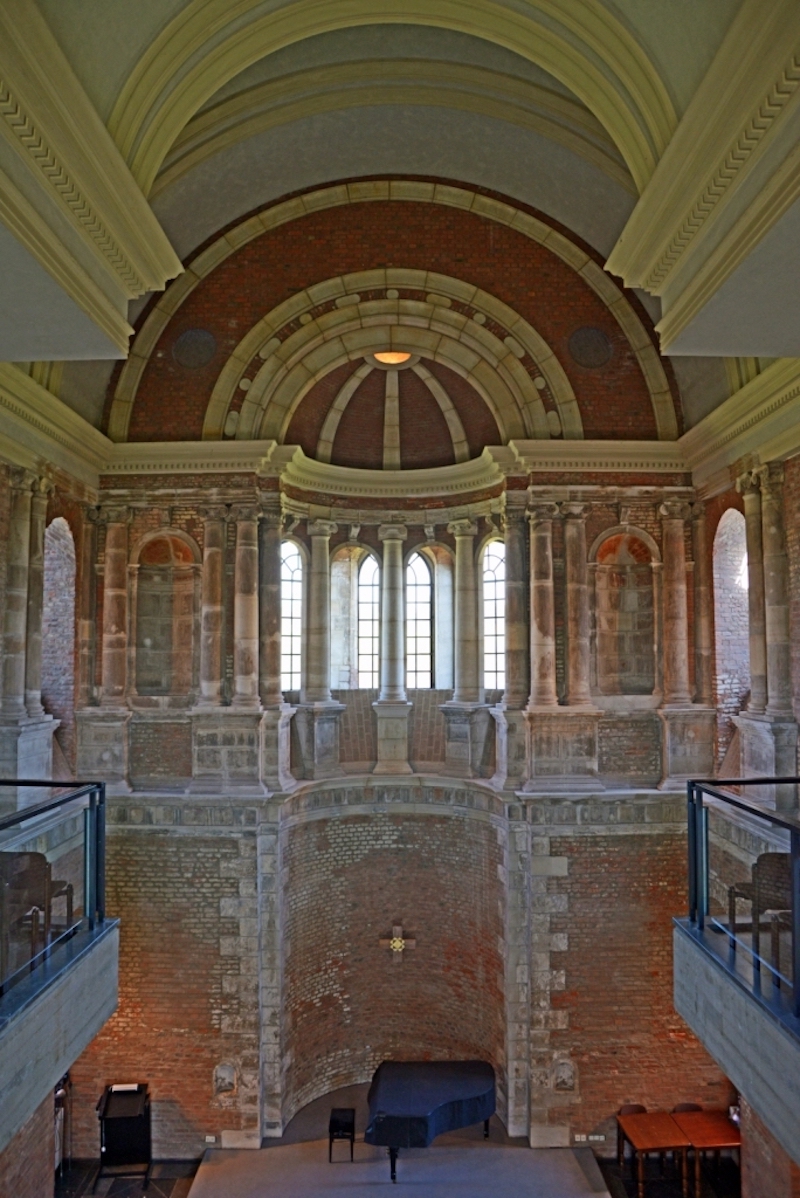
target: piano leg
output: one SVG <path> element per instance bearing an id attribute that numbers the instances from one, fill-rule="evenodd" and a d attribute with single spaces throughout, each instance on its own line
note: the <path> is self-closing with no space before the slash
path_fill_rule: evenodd
<path id="1" fill-rule="evenodd" d="M 391 1181 L 396 1184 L 396 1166 L 399 1148 L 395 1147 L 390 1147 L 389 1150 L 390 1159 Z"/>
<path id="2" fill-rule="evenodd" d="M 489 1119 L 484 1120 L 484 1139 L 489 1139 Z"/>

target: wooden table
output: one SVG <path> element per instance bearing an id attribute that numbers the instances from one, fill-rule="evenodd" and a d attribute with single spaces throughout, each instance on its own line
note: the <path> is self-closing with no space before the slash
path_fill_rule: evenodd
<path id="1" fill-rule="evenodd" d="M 689 1139 L 695 1152 L 695 1198 L 701 1198 L 701 1155 L 703 1151 L 712 1150 L 718 1151 L 725 1148 L 740 1148 L 741 1137 L 739 1128 L 731 1122 L 726 1111 L 720 1110 L 705 1110 L 700 1111 L 676 1113 L 672 1118 Z"/>
<path id="2" fill-rule="evenodd" d="M 682 1191 L 684 1198 L 688 1198 L 687 1150 L 692 1144 L 687 1135 L 678 1125 L 675 1118 L 666 1112 L 650 1112 L 630 1115 L 617 1115 L 617 1121 L 623 1136 L 631 1145 L 638 1160 L 638 1198 L 644 1198 L 645 1160 L 647 1152 L 658 1152 L 677 1151 L 681 1154 Z"/>

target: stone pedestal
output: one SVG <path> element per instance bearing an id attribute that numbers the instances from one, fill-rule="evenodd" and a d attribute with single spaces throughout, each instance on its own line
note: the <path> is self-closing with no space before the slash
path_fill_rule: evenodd
<path id="1" fill-rule="evenodd" d="M 493 786 L 499 790 L 520 791 L 528 780 L 529 775 L 527 749 L 527 721 L 525 711 L 520 708 L 509 708 L 502 704 L 488 710 L 495 724 L 495 772 L 491 780 Z"/>
<path id="2" fill-rule="evenodd" d="M 343 776 L 343 771 L 339 763 L 339 721 L 345 707 L 341 704 L 332 701 L 325 703 L 309 704 L 301 703 L 295 710 L 294 720 L 299 742 L 301 761 L 298 771 L 304 779 L 320 779 Z"/>
<path id="3" fill-rule="evenodd" d="M 793 720 L 777 720 L 766 715 L 753 715 L 748 713 L 733 717 L 740 735 L 741 757 L 741 777 L 796 777 L 797 725 Z M 797 810 L 797 798 L 794 785 L 748 788 L 748 794 L 774 805 L 778 810 L 793 811 Z"/>
<path id="4" fill-rule="evenodd" d="M 523 789 L 527 791 L 591 791 L 603 788 L 598 776 L 598 732 L 599 712 L 583 708 L 539 709 L 530 706 L 526 711 L 529 771 L 529 778 Z"/>
<path id="5" fill-rule="evenodd" d="M 409 701 L 396 701 L 380 700 L 372 704 L 377 723 L 377 761 L 372 774 L 394 775 L 399 774 L 411 774 L 413 771 L 408 761 L 408 720 L 412 705 Z"/>
<path id="6" fill-rule="evenodd" d="M 261 730 L 262 712 L 229 708 L 195 708 L 192 712 L 192 792 L 202 794 L 239 793 L 263 795 L 266 789 L 262 781 L 261 754 Z"/>
<path id="7" fill-rule="evenodd" d="M 445 758 L 445 772 L 456 777 L 487 777 L 492 773 L 490 732 L 492 728 L 492 717 L 488 707 L 481 705 L 462 705 L 452 702 L 440 707 L 445 717 L 446 729 Z"/>
<path id="8" fill-rule="evenodd" d="M 714 755 L 713 751 L 716 711 L 712 708 L 693 706 L 671 708 L 666 706 L 659 709 L 658 714 L 662 722 L 662 765 L 663 775 L 658 789 L 685 789 L 686 782 L 692 778 L 710 778 L 714 772 Z"/>
<path id="9" fill-rule="evenodd" d="M 77 750 L 77 773 L 79 779 L 105 781 L 110 784 L 112 791 L 127 793 L 129 789 L 129 728 L 132 712 L 123 708 L 87 708 L 76 712 L 78 741 Z"/>
<path id="10" fill-rule="evenodd" d="M 297 710 L 289 704 L 282 704 L 265 709 L 261 719 L 261 748 L 262 782 L 271 791 L 285 791 L 294 787 L 297 783 L 291 772 L 291 720 Z"/>
<path id="11" fill-rule="evenodd" d="M 53 737 L 61 722 L 48 714 L 32 718 L 25 716 L 15 719 L 0 719 L 0 777 L 7 779 L 52 779 Z"/>

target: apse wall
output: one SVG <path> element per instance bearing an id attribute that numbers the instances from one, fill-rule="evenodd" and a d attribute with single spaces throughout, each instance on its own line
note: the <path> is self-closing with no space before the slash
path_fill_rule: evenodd
<path id="1" fill-rule="evenodd" d="M 284 1122 L 302 1106 L 334 1088 L 368 1080 L 382 1059 L 485 1059 L 495 1065 L 504 1090 L 503 901 L 502 883 L 505 831 L 487 806 L 492 799 L 451 787 L 419 787 L 420 802 L 396 802 L 387 787 L 376 786 L 357 794 L 349 788 L 306 791 L 301 810 L 289 815 L 281 834 L 281 879 L 284 941 L 282 1039 Z M 415 945 L 396 953 L 381 944 L 398 924 Z"/>

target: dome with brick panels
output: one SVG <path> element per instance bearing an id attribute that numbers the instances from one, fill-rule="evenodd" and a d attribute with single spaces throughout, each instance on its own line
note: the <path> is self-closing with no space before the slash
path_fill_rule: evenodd
<path id="1" fill-rule="evenodd" d="M 334 465 L 371 469 L 416 469 L 450 465 L 479 456 L 484 445 L 501 442 L 497 422 L 483 398 L 470 383 L 445 365 L 405 352 L 379 352 L 341 365 L 315 384 L 299 404 L 287 428 L 285 442 L 300 445 L 307 456 Z"/>

